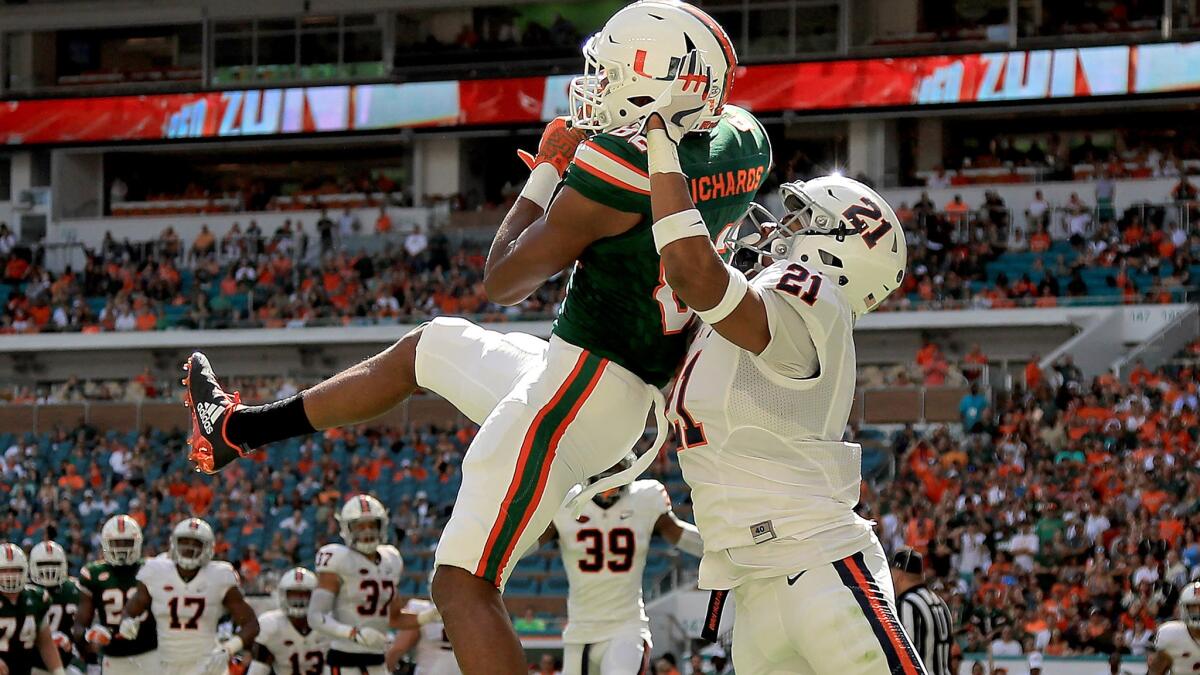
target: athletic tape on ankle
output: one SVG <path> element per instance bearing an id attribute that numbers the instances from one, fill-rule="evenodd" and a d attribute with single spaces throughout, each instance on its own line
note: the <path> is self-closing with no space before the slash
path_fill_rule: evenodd
<path id="1" fill-rule="evenodd" d="M 743 273 L 733 267 L 726 265 L 729 281 L 721 301 L 714 307 L 707 310 L 695 310 L 696 315 L 707 324 L 712 325 L 721 321 L 728 317 L 741 302 L 749 288 L 747 280 Z"/>
<path id="2" fill-rule="evenodd" d="M 660 253 L 665 246 L 679 239 L 698 236 L 708 237 L 709 233 L 700 213 L 696 208 L 669 215 L 655 222 L 652 227 L 652 233 L 657 251 Z"/>
<path id="3" fill-rule="evenodd" d="M 533 168 L 526 183 L 519 195 L 537 204 L 545 211 L 561 178 L 554 166 L 548 162 L 542 162 Z"/>
<path id="4" fill-rule="evenodd" d="M 646 132 L 647 144 L 648 172 L 651 175 L 658 173 L 683 173 L 680 164 L 676 145 L 663 129 L 653 129 Z"/>

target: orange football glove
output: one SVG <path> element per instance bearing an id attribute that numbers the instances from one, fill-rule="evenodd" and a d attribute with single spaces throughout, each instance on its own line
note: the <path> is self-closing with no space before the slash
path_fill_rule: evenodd
<path id="1" fill-rule="evenodd" d="M 572 160 L 579 144 L 587 138 L 583 132 L 570 126 L 567 117 L 557 117 L 548 123 L 539 142 L 538 151 L 536 155 L 523 150 L 517 150 L 518 156 L 531 171 L 536 165 L 543 163 L 550 163 L 555 167 L 560 176 L 564 174 Z"/>

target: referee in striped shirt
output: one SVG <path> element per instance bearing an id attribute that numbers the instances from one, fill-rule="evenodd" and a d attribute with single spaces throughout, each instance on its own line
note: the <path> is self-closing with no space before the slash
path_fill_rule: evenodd
<path id="1" fill-rule="evenodd" d="M 908 548 L 896 552 L 892 559 L 891 572 L 897 598 L 897 605 L 901 622 L 926 667 L 929 675 L 951 675 L 952 621 L 951 613 L 945 602 L 925 586 L 923 557 L 920 553 Z"/>

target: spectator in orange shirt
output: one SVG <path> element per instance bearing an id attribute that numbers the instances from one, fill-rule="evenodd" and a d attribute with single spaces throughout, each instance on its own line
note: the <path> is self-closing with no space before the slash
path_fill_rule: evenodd
<path id="1" fill-rule="evenodd" d="M 1138 386 L 1143 386 L 1151 379 L 1152 375 L 1151 371 L 1145 367 L 1143 360 L 1139 359 L 1135 361 L 1135 366 L 1130 373 L 1129 378 L 1130 385 Z"/>
<path id="2" fill-rule="evenodd" d="M 916 354 L 915 360 L 918 366 L 924 367 L 931 363 L 936 358 L 940 355 L 940 348 L 930 339 L 926 337 L 923 344 Z"/>
<path id="3" fill-rule="evenodd" d="M 79 475 L 74 465 L 63 461 L 65 472 L 58 480 L 58 484 L 60 487 L 74 491 L 83 490 L 85 483 L 83 477 Z"/>
<path id="4" fill-rule="evenodd" d="M 1030 237 L 1030 244 L 1029 248 L 1031 252 L 1039 253 L 1049 250 L 1052 242 L 1050 237 L 1046 229 L 1042 227 Z"/>
<path id="5" fill-rule="evenodd" d="M 969 211 L 969 207 L 963 200 L 961 194 L 955 194 L 952 200 L 945 205 L 943 209 L 948 219 L 953 223 L 959 224 L 966 221 L 966 217 Z"/>
<path id="6" fill-rule="evenodd" d="M 375 229 L 377 233 L 385 234 L 390 232 L 392 229 L 392 222 L 386 211 L 386 207 L 381 206 L 379 215 L 375 222 Z"/>
<path id="7" fill-rule="evenodd" d="M 976 343 L 969 352 L 965 355 L 963 360 L 965 365 L 963 369 L 963 374 L 969 382 L 974 382 L 980 377 L 988 362 L 987 356 L 983 353 L 980 345 Z"/>
<path id="8" fill-rule="evenodd" d="M 1026 390 L 1032 390 L 1036 389 L 1042 384 L 1043 374 L 1039 364 L 1040 358 L 1035 352 L 1025 367 L 1025 372 Z"/>
<path id="9" fill-rule="evenodd" d="M 214 498 L 213 490 L 203 481 L 199 477 L 195 477 L 191 486 L 188 489 L 184 499 L 190 505 L 192 515 L 197 516 L 202 516 L 206 514 L 212 503 Z"/>

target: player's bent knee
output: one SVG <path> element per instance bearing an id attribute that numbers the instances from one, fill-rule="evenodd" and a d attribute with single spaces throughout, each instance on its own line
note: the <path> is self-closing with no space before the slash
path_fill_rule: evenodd
<path id="1" fill-rule="evenodd" d="M 465 569 L 451 565 L 442 564 L 437 567 L 431 585 L 431 595 L 434 603 L 442 614 L 451 614 L 464 605 L 473 605 L 481 599 L 488 600 L 497 597 L 499 592 L 493 582 L 477 576 Z"/>

